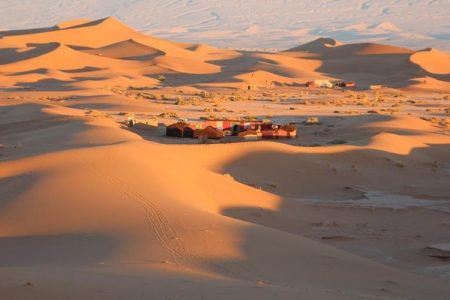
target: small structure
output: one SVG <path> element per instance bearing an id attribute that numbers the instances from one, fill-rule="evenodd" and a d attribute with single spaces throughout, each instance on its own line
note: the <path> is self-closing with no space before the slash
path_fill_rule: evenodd
<path id="1" fill-rule="evenodd" d="M 328 80 L 315 80 L 313 81 L 309 81 L 304 84 L 308 87 L 319 88 L 333 88 L 334 86 L 334 84 Z"/>
<path id="2" fill-rule="evenodd" d="M 261 130 L 261 126 L 267 122 L 261 121 L 257 121 L 235 120 L 208 120 L 204 122 L 204 127 L 210 126 L 218 129 L 222 130 L 230 135 L 236 135 L 240 132 L 248 130 Z"/>
<path id="3" fill-rule="evenodd" d="M 284 125 L 280 127 L 277 133 L 278 134 L 278 138 L 296 138 L 297 136 L 297 127 L 291 124 L 287 124 L 289 125 Z"/>
<path id="4" fill-rule="evenodd" d="M 273 125 L 271 126 L 273 127 L 264 129 L 260 132 L 262 133 L 262 138 L 268 139 L 289 138 L 293 138 L 297 137 L 297 130 L 295 126 L 291 125 L 286 125 L 282 126 L 278 125 Z"/>
<path id="5" fill-rule="evenodd" d="M 225 136 L 223 131 L 219 129 L 215 128 L 211 126 L 207 126 L 207 127 L 202 129 L 198 129 L 194 130 L 193 135 L 194 138 L 202 139 L 206 138 L 211 139 L 220 139 L 224 137 Z"/>
<path id="6" fill-rule="evenodd" d="M 248 131 L 239 132 L 237 136 L 241 139 L 245 141 L 257 141 L 262 139 L 262 133 L 261 131 L 247 130 Z"/>
<path id="7" fill-rule="evenodd" d="M 135 121 L 134 117 L 130 116 L 127 118 L 127 122 L 126 123 L 128 127 L 133 127 L 136 123 L 136 119 Z"/>
<path id="8" fill-rule="evenodd" d="M 352 88 L 356 87 L 356 83 L 352 81 L 342 81 L 335 83 L 336 86 L 346 88 Z"/>
<path id="9" fill-rule="evenodd" d="M 177 137 L 181 138 L 184 137 L 193 137 L 193 129 L 191 128 L 190 127 L 188 123 L 181 122 L 177 122 L 166 127 L 166 136 Z"/>

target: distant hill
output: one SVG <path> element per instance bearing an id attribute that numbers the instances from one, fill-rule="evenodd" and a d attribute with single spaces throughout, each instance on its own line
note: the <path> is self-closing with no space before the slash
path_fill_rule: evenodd
<path id="1" fill-rule="evenodd" d="M 166 79 L 165 84 L 173 85 L 198 84 L 214 84 L 226 87 L 244 87 L 248 85 L 301 85 L 310 80 L 321 79 L 355 81 L 360 88 L 366 88 L 374 83 L 396 88 L 408 88 L 421 82 L 420 87 L 430 89 L 448 89 L 450 82 L 450 58 L 448 53 L 434 49 L 416 51 L 406 48 L 374 43 L 361 43 L 347 44 L 331 38 L 320 38 L 282 52 L 238 51 L 217 48 L 204 44 L 174 42 L 141 33 L 113 17 L 109 17 L 93 21 L 85 20 L 67 21 L 51 27 L 3 32 L 0 41 L 0 78 L 5 85 L 18 86 L 39 86 L 46 83 L 51 83 L 63 89 L 72 88 L 99 88 L 108 85 L 128 85 L 138 83 L 149 85 L 160 85 L 158 77 L 165 74 Z"/>

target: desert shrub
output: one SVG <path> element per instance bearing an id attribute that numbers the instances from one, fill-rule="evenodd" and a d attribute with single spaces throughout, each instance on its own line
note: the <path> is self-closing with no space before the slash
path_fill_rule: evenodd
<path id="1" fill-rule="evenodd" d="M 396 113 L 400 111 L 399 107 L 394 107 L 396 108 L 387 108 L 386 111 L 392 113 L 390 114 L 395 113 Z"/>
<path id="2" fill-rule="evenodd" d="M 216 115 L 211 114 L 206 116 L 202 116 L 201 115 L 200 120 L 216 120 L 220 119 L 215 116 Z"/>
<path id="3" fill-rule="evenodd" d="M 248 121 L 253 121 L 257 119 L 255 116 L 250 115 L 246 115 L 242 117 L 243 120 Z"/>
<path id="4" fill-rule="evenodd" d="M 357 97 L 357 93 L 353 91 L 348 91 L 347 95 L 346 96 L 346 97 L 351 98 L 355 98 Z"/>
<path id="5" fill-rule="evenodd" d="M 89 116 L 97 118 L 111 118 L 111 115 L 108 115 L 110 114 L 95 110 L 89 110 L 85 112 L 86 117 L 87 116 Z"/>
<path id="6" fill-rule="evenodd" d="M 347 115 L 356 115 L 360 114 L 360 112 L 355 110 L 356 111 L 349 110 L 347 111 L 342 112 Z"/>
<path id="7" fill-rule="evenodd" d="M 210 94 L 209 93 L 205 91 L 201 91 L 199 94 L 200 97 L 206 99 L 206 98 L 210 98 Z"/>
<path id="8" fill-rule="evenodd" d="M 329 142 L 328 143 L 328 144 L 337 145 L 343 144 L 347 144 L 347 141 L 343 139 L 337 139 L 333 140 Z"/>
<path id="9" fill-rule="evenodd" d="M 321 123 L 319 118 L 317 117 L 309 117 L 308 119 L 303 122 L 306 125 L 320 125 Z"/>
<path id="10" fill-rule="evenodd" d="M 395 98 L 405 97 L 403 94 L 399 93 L 392 93 L 391 96 Z"/>
<path id="11" fill-rule="evenodd" d="M 175 104 L 178 105 L 190 105 L 197 106 L 201 104 L 201 103 L 200 99 L 193 97 L 176 97 L 175 100 Z"/>
<path id="12" fill-rule="evenodd" d="M 148 90 L 156 88 L 153 86 L 145 86 L 129 85 L 128 88 L 130 90 Z"/>
<path id="13" fill-rule="evenodd" d="M 159 113 L 159 117 L 166 118 L 179 118 L 178 114 L 176 112 L 170 111 L 168 112 L 164 112 L 160 114 Z"/>
<path id="14" fill-rule="evenodd" d="M 383 96 L 379 93 L 381 92 L 376 91 L 374 94 L 374 99 L 372 99 L 376 102 L 383 102 L 384 100 Z"/>
<path id="15" fill-rule="evenodd" d="M 208 107 L 210 108 L 205 108 L 204 107 L 203 112 L 223 112 L 227 110 L 223 108 L 219 108 L 213 107 L 215 108 Z"/>
<path id="16" fill-rule="evenodd" d="M 153 94 L 147 93 L 141 93 L 139 94 L 142 98 L 146 99 L 155 100 L 157 99 L 157 96 Z"/>
<path id="17" fill-rule="evenodd" d="M 245 101 L 247 98 L 242 95 L 242 94 L 237 92 L 233 92 L 231 96 L 229 96 L 229 100 L 234 102 L 241 101 Z"/>

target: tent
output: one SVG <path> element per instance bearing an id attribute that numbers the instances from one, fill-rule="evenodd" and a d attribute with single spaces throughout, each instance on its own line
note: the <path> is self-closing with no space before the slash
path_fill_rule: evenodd
<path id="1" fill-rule="evenodd" d="M 224 137 L 224 133 L 223 131 L 218 129 L 211 126 L 209 126 L 203 129 L 198 129 L 194 130 L 194 138 L 197 138 L 206 137 L 210 139 L 220 139 Z"/>
<path id="2" fill-rule="evenodd" d="M 166 127 L 166 136 L 176 137 L 180 137 L 180 138 L 184 137 L 185 128 L 188 127 L 189 127 L 189 125 L 183 122 L 178 122 L 174 124 L 172 124 Z"/>

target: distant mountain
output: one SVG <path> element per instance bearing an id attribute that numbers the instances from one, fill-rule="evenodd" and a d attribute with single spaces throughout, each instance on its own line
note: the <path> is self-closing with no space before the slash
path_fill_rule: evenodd
<path id="1" fill-rule="evenodd" d="M 0 29 L 18 29 L 46 27 L 66 20 L 84 18 L 97 19 L 112 15 L 140 31 L 157 36 L 185 42 L 206 43 L 219 47 L 244 48 L 288 49 L 322 36 L 327 36 L 345 42 L 360 42 L 365 41 L 395 44 L 411 48 L 422 49 L 428 46 L 450 51 L 450 28 L 448 24 L 450 1 L 384 0 L 309 1 L 305 0 L 288 1 L 278 0 L 267 1 L 253 0 L 242 1 L 238 0 L 198 0 L 194 1 L 182 0 L 167 1 L 163 0 L 142 1 L 116 0 L 96 0 L 84 1 L 82 5 L 77 1 L 63 1 L 51 0 L 29 1 L 4 0 L 0 2 Z"/>

